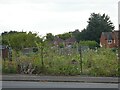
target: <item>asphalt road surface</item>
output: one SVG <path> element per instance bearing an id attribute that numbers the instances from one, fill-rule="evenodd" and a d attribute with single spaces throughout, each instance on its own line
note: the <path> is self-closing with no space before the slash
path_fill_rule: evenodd
<path id="1" fill-rule="evenodd" d="M 109 83 L 84 83 L 70 82 L 31 82 L 17 81 L 3 81 L 2 84 L 2 88 L 118 88 L 118 84 L 112 83 L 113 84 Z"/>

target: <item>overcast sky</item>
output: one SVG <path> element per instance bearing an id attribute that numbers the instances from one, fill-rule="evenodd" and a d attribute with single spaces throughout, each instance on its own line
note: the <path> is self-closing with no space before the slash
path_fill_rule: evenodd
<path id="1" fill-rule="evenodd" d="M 89 18 L 91 13 L 96 12 L 94 13 L 99 13 L 103 14 L 104 13 L 108 14 L 108 16 L 110 16 L 111 21 L 114 23 L 116 31 L 118 28 L 118 1 L 120 0 L 0 0 L 0 33 L 6 31 L 14 30 L 19 31 L 30 31 L 39 33 L 39 35 L 45 35 L 46 33 L 50 33 L 57 34 L 66 32 L 73 31 L 76 29 L 82 30 L 82 29 L 86 28 L 88 19 Z"/>

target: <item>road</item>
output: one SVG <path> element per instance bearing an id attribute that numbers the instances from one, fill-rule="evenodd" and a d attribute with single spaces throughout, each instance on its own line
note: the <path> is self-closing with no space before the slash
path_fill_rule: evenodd
<path id="1" fill-rule="evenodd" d="M 71 82 L 32 82 L 28 81 L 30 82 L 20 81 L 3 81 L 2 83 L 2 87 L 5 88 L 118 88 L 118 84 L 114 84 L 112 83 L 113 84 L 107 83 L 85 83 Z"/>

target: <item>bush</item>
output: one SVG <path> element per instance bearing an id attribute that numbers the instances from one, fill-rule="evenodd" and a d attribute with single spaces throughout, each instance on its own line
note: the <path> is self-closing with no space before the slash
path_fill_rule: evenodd
<path id="1" fill-rule="evenodd" d="M 80 43 L 78 44 L 85 46 L 89 46 L 91 48 L 99 47 L 99 44 L 95 41 L 80 41 Z"/>
<path id="2" fill-rule="evenodd" d="M 2 67 L 2 71 L 3 75 L 5 73 L 11 73 L 16 74 L 17 72 L 17 65 L 14 61 L 10 62 L 12 61 L 3 61 L 2 64 L 3 62 Z"/>
<path id="3" fill-rule="evenodd" d="M 85 67 L 83 68 L 89 68 L 88 74 L 95 76 L 118 76 L 118 62 L 117 58 L 116 53 L 112 52 L 112 50 L 110 49 L 109 49 L 102 48 L 98 49 L 98 52 L 92 51 L 92 50 L 86 53 L 86 55 L 84 57 L 85 60 L 84 65 Z M 92 64 L 91 65 L 91 67 L 87 66 L 89 65 L 88 63 Z"/>

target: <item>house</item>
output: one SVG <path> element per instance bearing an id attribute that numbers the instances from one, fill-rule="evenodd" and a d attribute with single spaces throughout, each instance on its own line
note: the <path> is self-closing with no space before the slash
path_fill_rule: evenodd
<path id="1" fill-rule="evenodd" d="M 65 40 L 65 45 L 67 46 L 68 45 L 72 45 L 76 43 L 76 39 L 73 37 L 71 37 Z"/>
<path id="2" fill-rule="evenodd" d="M 72 44 L 76 43 L 76 39 L 73 37 L 67 38 L 69 39 L 64 40 L 58 37 L 55 37 L 53 41 L 53 43 L 56 47 L 57 46 L 61 44 L 66 45 L 64 46 L 74 45 Z"/>
<path id="3" fill-rule="evenodd" d="M 56 47 L 57 46 L 61 44 L 64 44 L 64 40 L 60 38 L 57 36 L 56 36 L 53 41 L 53 43 Z"/>
<path id="4" fill-rule="evenodd" d="M 119 45 L 119 38 L 118 40 L 119 36 L 118 38 L 119 34 L 118 36 L 119 31 L 113 31 L 111 32 L 102 32 L 100 39 L 100 46 L 102 47 L 111 48 L 115 48 L 119 46 L 118 43 Z"/>

